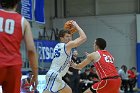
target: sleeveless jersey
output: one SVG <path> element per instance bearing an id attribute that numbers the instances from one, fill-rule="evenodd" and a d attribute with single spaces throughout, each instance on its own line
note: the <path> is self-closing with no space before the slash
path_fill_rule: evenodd
<path id="1" fill-rule="evenodd" d="M 65 48 L 65 43 L 59 43 L 55 46 L 54 51 L 54 59 L 53 60 L 49 71 L 51 71 L 59 73 L 60 76 L 64 76 L 67 72 L 69 68 L 69 63 L 71 60 L 72 55 L 71 54 L 73 53 L 70 53 L 70 55 L 67 54 Z"/>
<path id="2" fill-rule="evenodd" d="M 23 24 L 24 18 L 19 14 L 15 12 L 9 11 L 7 11 L 0 9 L 0 63 L 2 67 L 4 66 L 8 66 L 22 64 L 22 60 L 20 52 L 20 46 L 23 35 Z"/>
<path id="3" fill-rule="evenodd" d="M 104 50 L 100 50 L 96 51 L 100 54 L 100 58 L 96 63 L 95 61 L 94 65 L 97 71 L 99 78 L 101 79 L 109 77 L 118 76 L 118 73 L 113 63 L 114 63 L 114 59 L 110 53 L 108 51 Z"/>

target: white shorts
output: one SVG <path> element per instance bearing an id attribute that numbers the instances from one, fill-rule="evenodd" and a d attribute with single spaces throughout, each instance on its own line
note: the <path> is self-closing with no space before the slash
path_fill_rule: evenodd
<path id="1" fill-rule="evenodd" d="M 53 93 L 57 92 L 62 89 L 66 86 L 66 84 L 62 79 L 62 77 L 58 74 L 60 73 L 49 71 L 48 73 L 47 71 L 46 78 L 46 84 L 47 82 L 46 87 L 44 90 L 44 91 L 47 90 Z"/>

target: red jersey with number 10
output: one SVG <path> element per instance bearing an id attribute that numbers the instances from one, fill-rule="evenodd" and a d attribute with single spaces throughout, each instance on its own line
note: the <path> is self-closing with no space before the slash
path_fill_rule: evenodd
<path id="1" fill-rule="evenodd" d="M 100 54 L 100 58 L 96 63 L 95 61 L 94 65 L 97 71 L 99 78 L 101 79 L 109 77 L 118 76 L 118 73 L 113 63 L 114 62 L 114 58 L 112 56 L 108 51 L 104 50 L 100 50 L 96 51 Z"/>
<path id="2" fill-rule="evenodd" d="M 24 18 L 19 14 L 15 12 L 8 11 L 2 10 L 0 8 L 0 67 L 15 65 L 22 64 L 22 60 L 20 52 L 20 46 L 23 35 L 22 37 L 22 30 L 23 20 Z"/>

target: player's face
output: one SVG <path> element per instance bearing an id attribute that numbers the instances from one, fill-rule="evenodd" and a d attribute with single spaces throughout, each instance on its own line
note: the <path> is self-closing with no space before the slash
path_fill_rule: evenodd
<path id="1" fill-rule="evenodd" d="M 78 56 L 78 51 L 74 50 L 73 53 L 74 56 Z"/>
<path id="2" fill-rule="evenodd" d="M 32 77 L 32 73 L 28 73 L 28 77 L 31 78 Z"/>
<path id="3" fill-rule="evenodd" d="M 63 42 L 66 43 L 67 43 L 72 40 L 72 38 L 71 34 L 68 34 L 66 33 L 63 38 Z"/>

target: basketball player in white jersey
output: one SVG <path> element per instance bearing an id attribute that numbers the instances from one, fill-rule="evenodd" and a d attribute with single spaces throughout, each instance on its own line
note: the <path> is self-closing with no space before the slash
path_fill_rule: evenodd
<path id="1" fill-rule="evenodd" d="M 46 83 L 47 83 L 43 93 L 57 93 L 55 92 L 64 93 L 72 93 L 72 91 L 70 87 L 62 80 L 62 78 L 68 71 L 71 59 L 72 53 L 71 54 L 71 49 L 79 46 L 86 41 L 86 37 L 87 38 L 84 32 L 78 25 L 74 20 L 72 23 L 72 25 L 75 29 L 76 28 L 79 34 L 79 37 L 74 40 L 72 40 L 72 34 L 71 36 L 70 31 L 66 30 L 61 30 L 59 33 L 60 43 L 57 44 L 54 49 L 54 53 L 55 55 L 50 68 L 46 75 Z"/>

